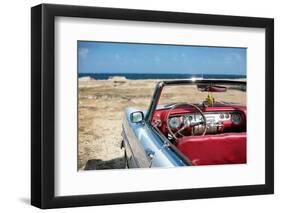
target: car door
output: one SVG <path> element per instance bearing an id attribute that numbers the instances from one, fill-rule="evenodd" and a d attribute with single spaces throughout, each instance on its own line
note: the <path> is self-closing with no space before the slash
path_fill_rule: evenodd
<path id="1" fill-rule="evenodd" d="M 152 156 L 154 152 L 150 149 L 148 145 L 145 141 L 146 129 L 145 124 L 141 123 L 129 123 L 129 128 L 125 128 L 124 131 L 127 138 L 125 139 L 125 143 L 127 159 L 129 166 L 129 167 L 148 168 L 151 166 L 151 160 L 153 160 L 149 157 Z"/>

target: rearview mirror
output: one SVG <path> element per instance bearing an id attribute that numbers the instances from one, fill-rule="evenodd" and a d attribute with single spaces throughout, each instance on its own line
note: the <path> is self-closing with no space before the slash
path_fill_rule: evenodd
<path id="1" fill-rule="evenodd" d="M 143 121 L 144 119 L 144 115 L 142 111 L 137 111 L 130 114 L 130 119 L 132 123 L 138 123 Z"/>
<path id="2" fill-rule="evenodd" d="M 227 90 L 227 88 L 223 86 L 213 85 L 197 85 L 197 87 L 200 91 L 205 92 L 226 92 Z"/>

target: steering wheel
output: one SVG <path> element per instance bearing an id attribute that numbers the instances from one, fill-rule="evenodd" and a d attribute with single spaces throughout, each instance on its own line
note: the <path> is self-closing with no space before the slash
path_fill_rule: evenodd
<path id="1" fill-rule="evenodd" d="M 181 132 L 187 128 L 192 127 L 199 126 L 197 125 L 202 125 L 204 126 L 204 130 L 201 135 L 202 136 L 204 136 L 206 133 L 207 129 L 207 125 L 206 118 L 204 114 L 201 109 L 197 106 L 193 104 L 187 103 L 178 103 L 180 104 L 176 104 L 172 107 L 171 108 L 168 113 L 167 116 L 166 122 L 168 131 L 174 139 L 178 139 L 178 137 L 176 135 L 184 136 Z M 172 111 L 181 106 L 190 106 L 194 108 L 199 112 L 203 119 L 202 121 L 194 122 L 192 123 L 188 122 L 184 122 L 183 126 L 180 128 L 176 128 L 176 131 L 173 132 L 170 126 L 168 120 L 169 122 L 170 116 Z"/>

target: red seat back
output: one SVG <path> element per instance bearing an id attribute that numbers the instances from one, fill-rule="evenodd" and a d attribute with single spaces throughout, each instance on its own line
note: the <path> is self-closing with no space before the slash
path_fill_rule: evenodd
<path id="1" fill-rule="evenodd" d="M 177 144 L 177 148 L 186 156 L 191 160 L 194 165 L 205 165 L 228 164 L 241 164 L 246 163 L 246 133 L 227 133 L 225 134 L 214 135 L 196 136 L 186 136 L 178 139 Z"/>

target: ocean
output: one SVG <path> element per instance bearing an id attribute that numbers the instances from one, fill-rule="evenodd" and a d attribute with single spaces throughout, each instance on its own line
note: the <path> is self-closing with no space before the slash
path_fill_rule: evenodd
<path id="1" fill-rule="evenodd" d="M 246 75 L 237 75 L 217 74 L 204 74 L 203 77 L 200 73 L 200 75 L 194 74 L 160 74 L 152 73 L 154 74 L 140 73 L 79 73 L 78 78 L 85 77 L 89 77 L 93 78 L 97 80 L 106 80 L 111 78 L 115 76 L 122 77 L 126 77 L 124 78 L 132 80 L 151 79 L 186 79 L 194 77 L 200 78 L 202 77 L 205 79 L 242 79 L 246 78 Z"/>

